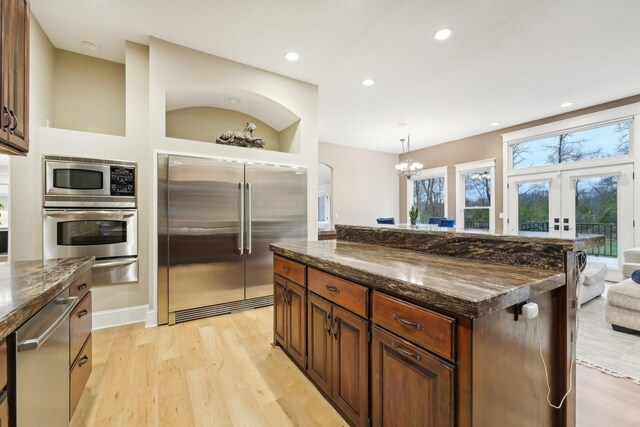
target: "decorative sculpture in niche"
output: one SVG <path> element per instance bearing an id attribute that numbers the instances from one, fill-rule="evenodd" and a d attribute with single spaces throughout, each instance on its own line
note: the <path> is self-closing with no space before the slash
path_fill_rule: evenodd
<path id="1" fill-rule="evenodd" d="M 256 148 L 264 148 L 265 142 L 260 138 L 254 138 L 253 133 L 257 126 L 252 123 L 247 123 L 243 132 L 238 132 L 229 130 L 225 132 L 216 139 L 216 143 L 236 146 Z"/>

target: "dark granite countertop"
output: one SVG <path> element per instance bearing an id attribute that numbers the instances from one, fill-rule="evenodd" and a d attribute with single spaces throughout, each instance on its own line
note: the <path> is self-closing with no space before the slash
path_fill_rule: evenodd
<path id="1" fill-rule="evenodd" d="M 376 245 L 341 241 L 333 241 L 303 242 L 270 245 L 271 250 L 275 253 L 342 277 L 414 302 L 421 303 L 472 318 L 479 317 L 526 300 L 532 297 L 565 285 L 565 274 L 557 271 L 544 270 L 521 265 L 513 266 L 480 262 L 472 260 Z"/>
<path id="2" fill-rule="evenodd" d="M 59 293 L 66 288 L 75 280 L 91 268 L 95 261 L 93 257 L 70 258 L 46 260 L 22 261 L 0 265 L 0 339 L 5 338 L 55 297 Z"/>
<path id="3" fill-rule="evenodd" d="M 335 229 L 327 229 L 325 230 L 318 230 L 318 234 L 319 236 L 328 235 L 332 235 L 336 234 L 336 233 Z"/>

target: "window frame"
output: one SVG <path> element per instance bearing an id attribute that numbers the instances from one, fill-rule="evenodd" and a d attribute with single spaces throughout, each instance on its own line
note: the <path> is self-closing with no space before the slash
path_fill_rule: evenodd
<path id="1" fill-rule="evenodd" d="M 495 226 L 496 194 L 495 189 L 496 173 L 496 158 L 482 160 L 455 165 L 456 175 L 456 231 L 463 231 L 491 234 L 495 233 Z M 474 229 L 464 230 L 464 210 L 469 208 L 466 207 L 466 187 L 465 178 L 468 173 L 479 171 L 485 171 L 489 170 L 491 176 L 490 179 L 491 202 L 489 207 L 474 207 L 470 209 L 489 209 L 489 231 Z"/>
<path id="2" fill-rule="evenodd" d="M 633 103 L 617 107 L 581 115 L 567 119 L 502 134 L 503 150 L 503 208 L 505 212 L 503 220 L 503 229 L 507 231 L 510 212 L 505 208 L 509 205 L 507 185 L 510 178 L 548 172 L 560 172 L 599 167 L 614 167 L 620 165 L 633 164 L 634 166 L 640 164 L 640 150 L 637 146 L 640 135 L 640 103 Z M 629 153 L 626 155 L 581 161 L 519 169 L 512 169 L 512 146 L 519 142 L 572 131 L 591 128 L 601 125 L 626 120 L 631 121 L 629 140 Z M 640 212 L 640 186 L 635 185 L 633 190 L 634 198 L 633 204 L 635 212 Z M 640 241 L 640 227 L 634 227 L 634 241 Z"/>
<path id="3" fill-rule="evenodd" d="M 445 217 L 448 217 L 448 166 L 439 167 L 426 169 L 422 169 L 420 175 L 412 176 L 407 185 L 406 212 L 406 220 L 408 224 L 410 220 L 409 215 L 409 211 L 413 204 L 413 194 L 415 182 L 420 180 L 444 177 L 444 186 L 443 190 L 444 194 L 444 209 Z"/>

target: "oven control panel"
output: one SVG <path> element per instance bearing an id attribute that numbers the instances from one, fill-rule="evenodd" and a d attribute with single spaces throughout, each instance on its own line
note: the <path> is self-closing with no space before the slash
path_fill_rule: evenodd
<path id="1" fill-rule="evenodd" d="M 110 168 L 110 192 L 111 196 L 135 196 L 135 167 L 117 166 L 112 165 Z"/>

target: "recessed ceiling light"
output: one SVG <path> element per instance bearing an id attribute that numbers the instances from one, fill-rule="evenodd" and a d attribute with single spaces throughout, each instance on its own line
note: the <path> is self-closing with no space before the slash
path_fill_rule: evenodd
<path id="1" fill-rule="evenodd" d="M 100 45 L 90 40 L 78 40 L 78 43 L 83 47 L 87 49 L 96 51 L 101 49 Z"/>
<path id="2" fill-rule="evenodd" d="M 560 107 L 564 108 L 569 107 L 573 105 L 573 102 L 565 102 L 561 104 L 560 103 Z"/>
<path id="3" fill-rule="evenodd" d="M 405 122 L 401 122 L 397 124 L 400 126 L 407 126 L 407 123 Z"/>
<path id="4" fill-rule="evenodd" d="M 365 86 L 371 86 L 376 82 L 372 79 L 368 78 L 362 81 L 362 85 Z"/>
<path id="5" fill-rule="evenodd" d="M 433 34 L 433 38 L 436 40 L 440 41 L 448 39 L 452 35 L 453 31 L 448 28 L 444 28 L 437 31 Z"/>
<path id="6" fill-rule="evenodd" d="M 242 99 L 236 98 L 229 98 L 229 102 L 233 103 L 234 104 L 241 104 L 243 102 Z"/>
<path id="7" fill-rule="evenodd" d="M 295 52 L 288 52 L 285 56 L 286 59 L 293 62 L 298 60 L 299 59 L 299 55 Z"/>
<path id="8" fill-rule="evenodd" d="M 501 125 L 501 122 L 493 122 L 489 125 L 493 126 L 497 126 Z"/>

